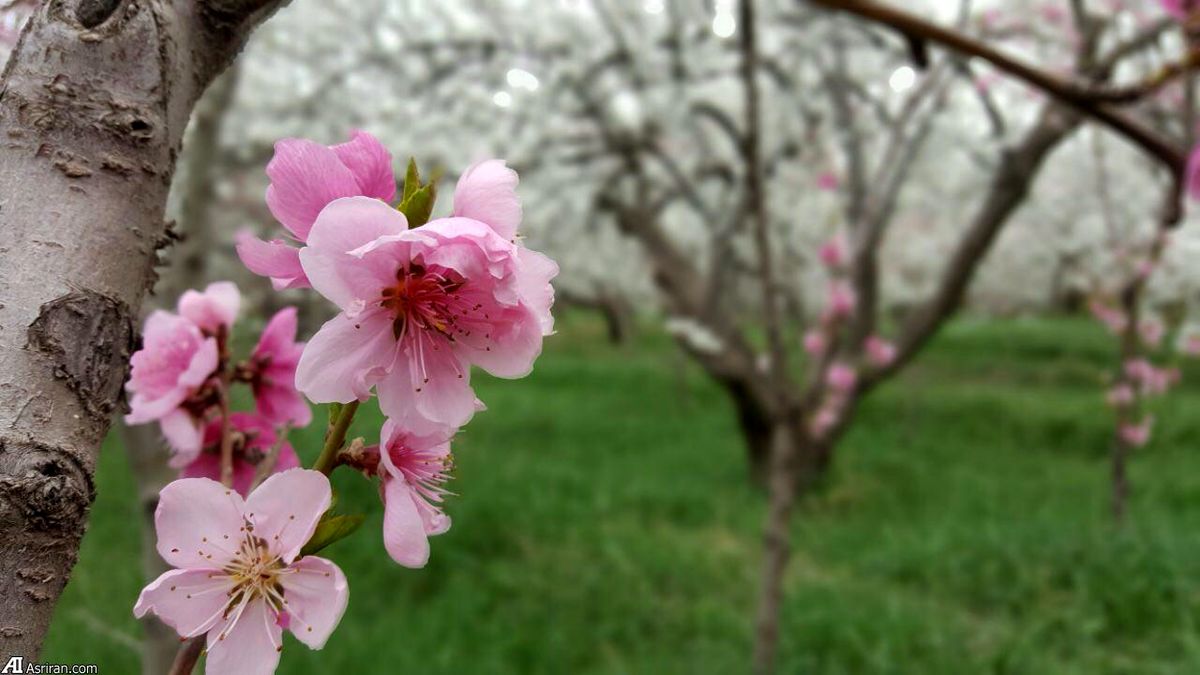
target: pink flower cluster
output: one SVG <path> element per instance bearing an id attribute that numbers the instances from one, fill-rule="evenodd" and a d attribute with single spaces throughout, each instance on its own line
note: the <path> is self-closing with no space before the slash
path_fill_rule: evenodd
<path id="1" fill-rule="evenodd" d="M 131 410 L 124 420 L 130 425 L 157 421 L 173 453 L 169 464 L 189 475 L 220 476 L 212 470 L 219 445 L 222 401 L 227 405 L 230 383 L 237 381 L 251 385 L 256 409 L 255 414 L 241 414 L 232 419 L 240 440 L 235 444 L 236 472 L 245 488 L 263 449 L 275 443 L 274 428 L 285 425 L 306 426 L 312 417 L 310 409 L 294 386 L 294 373 L 304 344 L 295 342 L 296 314 L 294 307 L 281 310 L 268 322 L 250 358 L 240 364 L 231 363 L 228 354 L 229 336 L 241 304 L 240 292 L 231 282 L 215 282 L 202 291 L 189 290 L 180 297 L 176 314 L 158 309 L 147 318 L 143 333 L 143 346 L 131 357 L 132 371 L 127 387 Z M 284 467 L 296 464 L 294 453 L 285 443 L 281 455 Z"/>
<path id="2" fill-rule="evenodd" d="M 528 374 L 552 328 L 554 262 L 517 241 L 522 209 L 516 194 L 517 175 L 499 159 L 472 165 L 458 180 L 451 216 L 425 221 L 427 211 L 409 208 L 415 194 L 431 209 L 435 186 L 406 183 L 401 205 L 390 205 L 398 192 L 389 154 L 371 135 L 357 131 L 348 143 L 327 147 L 304 139 L 281 140 L 268 167 L 267 205 L 289 234 L 288 240 L 239 235 L 238 254 L 251 271 L 270 278 L 277 289 L 312 287 L 340 310 L 307 344 L 295 343 L 295 310 L 283 310 L 271 320 L 249 359 L 234 365 L 228 360 L 228 338 L 240 299 L 232 284 L 215 285 L 180 299 L 179 315 L 156 313 L 147 324 L 145 348 L 134 357 L 132 422 L 160 421 L 186 477 L 163 490 L 156 518 L 160 554 L 176 568 L 145 588 L 134 613 L 155 613 L 186 638 L 208 635 L 208 673 L 270 673 L 276 668 L 284 628 L 313 649 L 321 648 L 345 610 L 348 585 L 333 562 L 300 553 L 313 539 L 316 550 L 328 543 L 319 527 L 331 501 L 327 474 L 342 463 L 377 479 L 384 507 L 383 540 L 387 553 L 402 566 L 421 567 L 430 559 L 429 537 L 448 531 L 451 521 L 441 508 L 453 463 L 450 446 L 455 433 L 483 406 L 469 384 L 473 365 L 499 377 L 518 378 Z M 315 471 L 304 470 L 276 427 L 284 424 L 307 425 L 312 413 L 302 394 L 314 403 L 351 404 L 377 396 L 385 419 L 378 445 L 344 444 L 344 430 L 357 406 L 339 407 Z M 227 414 L 229 383 L 246 382 L 253 391 L 257 412 Z M 273 452 L 278 473 L 253 490 L 261 459 Z M 222 474 L 221 446 L 234 450 L 229 488 L 211 480 Z M 405 208 L 421 221 L 409 223 Z"/>
<path id="3" fill-rule="evenodd" d="M 556 263 L 516 241 L 522 210 L 516 191 L 518 175 L 501 160 L 484 160 L 467 169 L 456 184 L 451 215 L 412 228 L 403 213 L 389 204 L 396 192 L 390 153 L 371 135 L 358 131 L 349 143 L 328 147 L 301 138 L 280 141 L 269 167 L 268 207 L 300 247 L 243 236 L 237 249 L 244 263 L 254 272 L 271 277 L 277 287 L 311 286 L 341 310 L 312 337 L 297 366 L 296 386 L 316 403 L 346 403 L 367 400 L 374 391 L 388 420 L 379 450 L 385 515 L 384 544 L 397 563 L 421 567 L 429 557 L 426 537 L 446 531 L 450 522 L 438 509 L 448 465 L 450 439 L 482 406 L 469 384 L 473 365 L 505 379 L 528 375 L 547 335 L 553 332 L 551 279 L 559 272 Z"/>

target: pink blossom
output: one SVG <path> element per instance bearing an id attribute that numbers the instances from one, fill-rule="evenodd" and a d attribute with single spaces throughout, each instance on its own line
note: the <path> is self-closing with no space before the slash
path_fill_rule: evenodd
<path id="1" fill-rule="evenodd" d="M 462 174 L 456 186 L 453 205 L 453 216 L 467 218 L 486 223 L 501 237 L 510 241 L 515 238 L 522 216 L 522 208 L 515 192 L 519 181 L 518 174 L 499 159 L 489 159 L 477 163 Z"/>
<path id="2" fill-rule="evenodd" d="M 177 309 L 181 316 L 191 321 L 207 335 L 216 336 L 220 334 L 227 335 L 239 312 L 241 301 L 240 291 L 234 283 L 227 281 L 210 283 L 203 292 L 192 290 L 185 291 L 179 299 Z"/>
<path id="3" fill-rule="evenodd" d="M 1121 407 L 1126 406 L 1133 402 L 1135 397 L 1133 388 L 1127 384 L 1119 384 L 1112 387 L 1108 392 L 1106 396 L 1107 404 L 1113 407 Z"/>
<path id="4" fill-rule="evenodd" d="M 1108 330 L 1115 334 L 1123 332 L 1128 324 L 1128 320 L 1123 312 L 1117 309 L 1111 307 L 1098 300 L 1093 300 L 1089 302 L 1089 309 L 1095 318 L 1105 325 Z"/>
<path id="5" fill-rule="evenodd" d="M 1051 23 L 1060 23 L 1067 18 L 1063 8 L 1057 5 L 1047 3 L 1040 6 L 1040 12 L 1044 19 Z"/>
<path id="6" fill-rule="evenodd" d="M 396 186 L 389 152 L 370 134 L 356 130 L 348 142 L 328 147 L 309 140 L 292 138 L 280 140 L 275 145 L 275 153 L 266 170 L 271 182 L 265 195 L 268 208 L 296 242 L 305 244 L 314 222 L 326 205 L 341 197 L 363 196 L 390 202 L 395 196 Z M 310 286 L 300 262 L 298 249 L 281 239 L 263 241 L 244 231 L 238 236 L 237 251 L 243 263 L 254 273 L 270 277 L 276 289 L 306 287 Z"/>
<path id="7" fill-rule="evenodd" d="M 190 413 L 181 406 L 200 397 L 204 384 L 220 365 L 216 338 L 205 336 L 193 322 L 171 313 L 159 310 L 149 315 L 144 328 L 143 347 L 131 357 L 132 373 L 126 388 L 131 395 L 130 404 L 131 412 L 124 418 L 127 424 L 139 424 L 159 420 L 164 434 L 177 453 L 172 465 L 178 466 L 190 462 L 200 448 L 200 428 Z"/>
<path id="8" fill-rule="evenodd" d="M 871 335 L 864 342 L 864 349 L 867 355 L 868 361 L 873 365 L 880 367 L 885 367 L 890 365 L 895 359 L 897 351 L 895 345 L 879 336 L 875 335 Z"/>
<path id="9" fill-rule="evenodd" d="M 820 247 L 819 252 L 819 258 L 824 265 L 829 268 L 838 268 L 845 264 L 846 260 L 846 244 L 845 237 L 841 232 L 833 236 Z"/>
<path id="10" fill-rule="evenodd" d="M 136 617 L 153 613 L 185 639 L 207 634 L 207 675 L 267 675 L 278 665 L 284 626 L 300 641 L 313 649 L 321 649 L 340 620 L 347 605 L 348 587 L 342 571 L 331 561 L 315 556 L 297 557 L 330 504 L 331 492 L 327 478 L 317 471 L 293 469 L 271 476 L 246 499 L 208 478 L 184 478 L 163 488 L 155 516 L 158 553 L 173 567 L 143 589 L 133 610 Z"/>
<path id="11" fill-rule="evenodd" d="M 1120 438 L 1122 442 L 1131 447 L 1138 448 L 1145 446 L 1150 439 L 1153 425 L 1153 417 L 1147 416 L 1139 423 L 1127 423 L 1121 426 L 1118 432 Z"/>
<path id="12" fill-rule="evenodd" d="M 1180 348 L 1183 353 L 1189 356 L 1193 356 L 1200 355 L 1200 333 L 1192 332 L 1183 335 L 1180 339 Z"/>
<path id="13" fill-rule="evenodd" d="M 1157 319 L 1149 318 L 1140 322 L 1138 327 L 1140 336 L 1144 344 L 1150 347 L 1158 347 L 1163 338 L 1165 330 L 1163 323 Z"/>
<path id="14" fill-rule="evenodd" d="M 820 437 L 825 436 L 836 425 L 838 416 L 838 410 L 835 406 L 826 405 L 819 408 L 810 423 L 810 429 L 815 436 Z"/>
<path id="15" fill-rule="evenodd" d="M 311 409 L 295 386 L 295 374 L 305 343 L 295 341 L 297 326 L 297 310 L 293 307 L 287 307 L 276 313 L 270 320 L 263 331 L 242 376 L 250 382 L 253 392 L 258 413 L 274 424 L 290 424 L 296 427 L 305 427 L 311 422 Z"/>
<path id="16" fill-rule="evenodd" d="M 826 320 L 836 320 L 848 317 L 854 311 L 857 301 L 856 295 L 852 287 L 844 281 L 834 281 L 828 285 L 825 313 Z"/>
<path id="17" fill-rule="evenodd" d="M 379 473 L 382 479 L 380 489 L 385 508 L 383 530 L 385 548 L 396 562 L 407 567 L 420 568 L 427 563 L 430 551 L 428 537 L 443 533 L 450 528 L 451 520 L 441 510 L 439 506 L 447 492 L 443 487 L 452 468 L 450 445 L 453 430 L 446 430 L 427 436 L 419 436 L 407 433 L 391 420 L 386 420 L 381 432 L 383 450 L 380 454 Z"/>
<path id="18" fill-rule="evenodd" d="M 476 410 L 476 399 L 469 383 L 470 366 L 477 365 L 498 377 L 517 378 L 527 374 L 553 328 L 551 279 L 558 273 L 557 265 L 545 256 L 515 244 L 496 231 L 507 232 L 510 210 L 502 210 L 495 228 L 491 222 L 462 217 L 440 218 L 410 231 L 403 214 L 377 200 L 358 197 L 337 200 L 320 213 L 300 257 L 313 287 L 343 310 L 324 325 L 304 349 L 296 373 L 297 387 L 315 402 L 364 400 L 375 386 L 383 413 L 413 433 L 427 433 L 440 427 L 462 427 Z M 487 198 L 457 195 L 455 203 L 473 205 L 497 200 L 490 171 L 465 173 L 458 190 L 488 192 Z"/>
<path id="19" fill-rule="evenodd" d="M 818 356 L 824 353 L 827 347 L 827 342 L 823 332 L 816 330 L 811 330 L 805 333 L 803 340 L 803 345 L 806 352 L 812 356 Z"/>
<path id="20" fill-rule="evenodd" d="M 233 487 L 239 494 L 246 495 L 249 491 L 259 464 L 273 448 L 279 439 L 270 421 L 256 415 L 244 413 L 231 413 L 230 424 L 233 434 Z M 180 473 L 180 478 L 204 477 L 219 481 L 221 477 L 220 448 L 222 437 L 222 422 L 218 417 L 207 424 L 203 434 L 202 451 Z M 273 472 L 279 472 L 300 466 L 298 458 L 292 446 L 285 441 L 281 446 Z"/>
<path id="21" fill-rule="evenodd" d="M 817 176 L 817 186 L 819 190 L 829 192 L 836 191 L 840 185 L 840 180 L 836 173 L 829 171 L 824 171 Z"/>
<path id="22" fill-rule="evenodd" d="M 848 393 L 854 388 L 857 382 L 857 374 L 854 368 L 844 363 L 836 362 L 829 367 L 826 376 L 826 381 L 829 387 L 836 392 L 843 393 Z"/>
<path id="23" fill-rule="evenodd" d="M 1160 4 L 1167 13 L 1179 20 L 1186 20 L 1189 14 L 1195 6 L 1193 0 L 1160 0 Z"/>
<path id="24" fill-rule="evenodd" d="M 1180 375 L 1178 369 L 1160 369 L 1144 358 L 1126 360 L 1123 368 L 1128 378 L 1139 385 L 1142 392 L 1148 395 L 1160 395 L 1166 393 L 1178 380 Z"/>

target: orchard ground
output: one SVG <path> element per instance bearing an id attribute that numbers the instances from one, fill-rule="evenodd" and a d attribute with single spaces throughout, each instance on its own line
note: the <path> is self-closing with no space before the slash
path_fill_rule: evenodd
<path id="1" fill-rule="evenodd" d="M 834 476 L 804 504 L 794 526 L 795 556 L 788 575 L 781 673 L 1200 673 L 1200 367 L 1185 368 L 1185 385 L 1159 406 L 1155 440 L 1132 461 L 1133 498 L 1129 526 L 1115 530 L 1107 516 L 1110 423 L 1100 384 L 1111 365 L 1114 343 L 1093 324 L 1082 320 L 960 321 L 951 325 L 911 370 L 871 396 L 840 451 Z M 344 568 L 352 588 L 348 612 L 323 652 L 312 652 L 288 636 L 280 673 L 734 673 L 748 670 L 765 498 L 749 485 L 730 403 L 662 334 L 649 334 L 625 351 L 605 344 L 602 327 L 588 315 L 563 320 L 531 377 L 514 383 L 478 376 L 477 389 L 491 409 L 478 415 L 457 442 L 451 532 L 433 540 L 432 562 L 422 571 L 391 564 L 381 545 L 378 499 L 369 483 L 344 469 L 334 478 L 343 509 L 371 509 L 365 529 L 324 552 Z M 138 514 L 125 457 L 114 435 L 102 453 L 95 508 L 74 576 L 60 604 L 42 661 L 99 664 L 101 673 L 137 673 L 139 628 L 129 611 L 140 589 Z M 309 460 L 323 431 L 316 425 L 299 435 Z M 374 410 L 357 422 L 360 435 L 379 426 Z"/>

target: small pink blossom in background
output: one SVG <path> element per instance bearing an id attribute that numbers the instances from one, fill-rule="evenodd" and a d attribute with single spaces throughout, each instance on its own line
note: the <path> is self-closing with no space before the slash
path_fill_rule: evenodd
<path id="1" fill-rule="evenodd" d="M 1160 320 L 1153 318 L 1149 318 L 1141 321 L 1138 326 L 1139 332 L 1142 342 L 1149 347 L 1158 347 L 1161 343 L 1166 329 Z"/>
<path id="2" fill-rule="evenodd" d="M 1051 23 L 1060 23 L 1065 20 L 1066 14 L 1063 8 L 1056 4 L 1047 3 L 1040 6 L 1040 13 L 1045 20 Z"/>
<path id="3" fill-rule="evenodd" d="M 1135 358 L 1125 361 L 1123 368 L 1126 375 L 1132 380 L 1136 382 L 1140 382 L 1152 376 L 1152 373 L 1156 370 L 1153 365 L 1147 359 L 1141 358 Z"/>
<path id="4" fill-rule="evenodd" d="M 132 373 L 126 388 L 130 395 L 130 413 L 125 416 L 125 423 L 133 425 L 158 420 L 165 435 L 176 453 L 171 462 L 176 467 L 190 463 L 200 449 L 200 425 L 182 405 L 200 391 L 219 364 L 218 344 L 214 337 L 205 336 L 197 325 L 186 318 L 160 310 L 149 315 L 144 328 L 143 347 L 131 357 Z"/>
<path id="5" fill-rule="evenodd" d="M 256 415 L 244 413 L 231 413 L 230 426 L 235 435 L 233 458 L 233 488 L 244 496 L 248 493 L 258 468 L 259 463 L 274 447 L 278 439 L 276 432 L 270 421 Z M 222 423 L 220 419 L 213 419 L 206 426 L 203 437 L 202 450 L 190 464 L 183 468 L 180 474 L 181 478 L 208 478 L 219 481 L 221 476 L 220 448 L 222 437 Z M 284 441 L 272 471 L 276 473 L 301 466 L 292 446 Z"/>
<path id="6" fill-rule="evenodd" d="M 869 362 L 878 367 L 885 367 L 891 364 L 895 359 L 897 351 L 895 345 L 879 336 L 875 335 L 871 335 L 864 342 L 864 348 Z"/>
<path id="7" fill-rule="evenodd" d="M 1192 200 L 1200 200 L 1200 145 L 1196 145 L 1192 150 L 1189 157 L 1186 169 L 1186 187 L 1188 194 Z"/>
<path id="8" fill-rule="evenodd" d="M 1200 332 L 1186 331 L 1180 338 L 1180 351 L 1189 356 L 1193 356 L 1200 355 Z"/>
<path id="9" fill-rule="evenodd" d="M 1134 424 L 1130 423 L 1121 426 L 1118 432 L 1121 440 L 1128 446 L 1136 448 L 1144 447 L 1149 441 L 1151 437 L 1153 422 L 1153 417 L 1147 416 L 1139 423 Z"/>
<path id="10" fill-rule="evenodd" d="M 815 436 L 820 437 L 825 436 L 834 426 L 837 422 L 838 412 L 837 406 L 828 404 L 822 406 L 813 417 L 810 423 L 810 429 Z"/>
<path id="11" fill-rule="evenodd" d="M 836 320 L 845 318 L 851 315 L 855 308 L 857 301 L 856 295 L 852 287 L 844 281 L 834 281 L 828 285 L 825 313 L 825 320 Z"/>
<path id="12" fill-rule="evenodd" d="M 1126 375 L 1134 382 L 1138 384 L 1141 391 L 1148 395 L 1160 395 L 1166 393 L 1178 380 L 1180 376 L 1177 369 L 1159 369 L 1146 359 L 1139 358 L 1126 361 L 1124 367 Z"/>
<path id="13" fill-rule="evenodd" d="M 379 471 L 381 478 L 380 492 L 385 506 L 383 533 L 385 548 L 396 562 L 407 567 L 420 568 L 427 563 L 430 551 L 428 537 L 446 532 L 451 526 L 450 518 L 443 513 L 439 506 L 447 492 L 443 486 L 452 467 L 449 443 L 454 431 L 448 430 L 429 436 L 416 436 L 405 432 L 390 419 L 382 427 Z"/>
<path id="14" fill-rule="evenodd" d="M 838 190 L 840 186 L 840 180 L 836 173 L 829 171 L 825 171 L 818 175 L 817 180 L 817 186 L 819 190 L 829 192 Z"/>
<path id="15" fill-rule="evenodd" d="M 1113 407 L 1120 407 L 1128 405 L 1134 401 L 1135 396 L 1133 388 L 1127 384 L 1119 384 L 1110 388 L 1106 395 L 1106 402 Z"/>
<path id="16" fill-rule="evenodd" d="M 543 337 L 553 331 L 551 280 L 559 270 L 552 260 L 513 242 L 520 212 L 515 173 L 495 159 L 464 172 L 455 191 L 455 208 L 474 215 L 437 219 L 411 230 L 403 214 L 379 200 L 357 197 L 338 199 L 321 211 L 308 234 L 307 246 L 300 253 L 301 264 L 313 287 L 343 311 L 320 329 L 303 350 L 296 372 L 296 386 L 313 402 L 346 402 L 366 399 L 374 386 L 384 414 L 411 432 L 421 434 L 466 424 L 478 404 L 469 382 L 472 364 L 500 377 L 517 378 L 528 374 L 541 349 Z"/>
<path id="17" fill-rule="evenodd" d="M 996 83 L 1000 82 L 1002 78 L 998 73 L 987 73 L 979 76 L 974 79 L 974 85 L 977 91 L 981 93 L 986 93 L 990 91 Z"/>
<path id="18" fill-rule="evenodd" d="M 844 363 L 834 363 L 829 367 L 826 377 L 826 381 L 829 387 L 836 392 L 841 393 L 846 393 L 852 390 L 855 386 L 857 382 L 857 374 L 854 368 Z"/>
<path id="19" fill-rule="evenodd" d="M 234 283 L 227 281 L 210 283 L 204 291 L 188 290 L 181 295 L 177 308 L 179 315 L 191 321 L 207 335 L 215 336 L 222 333 L 227 335 L 238 314 L 241 303 L 240 291 Z"/>
<path id="20" fill-rule="evenodd" d="M 846 252 L 846 242 L 844 234 L 837 233 L 824 243 L 819 250 L 819 257 L 823 265 L 831 269 L 840 267 L 844 265 L 847 257 Z"/>
<path id="21" fill-rule="evenodd" d="M 824 353 L 827 347 L 825 335 L 820 331 L 814 329 L 805 333 L 803 340 L 803 345 L 806 352 L 811 356 L 818 356 Z"/>
<path id="22" fill-rule="evenodd" d="M 185 639 L 207 634 L 207 675 L 265 675 L 273 672 L 278 664 L 284 626 L 309 648 L 321 649 L 345 612 L 349 589 L 342 571 L 332 562 L 316 556 L 297 557 L 331 503 L 329 480 L 319 472 L 295 468 L 270 477 L 245 500 L 232 490 L 204 477 L 175 480 L 161 491 L 155 518 L 158 553 L 174 568 L 144 587 L 133 610 L 137 618 L 153 613 Z"/>
<path id="23" fill-rule="evenodd" d="M 276 313 L 269 321 L 264 329 L 248 363 L 248 372 L 242 374 L 251 384 L 258 413 L 276 425 L 289 424 L 295 427 L 306 427 L 311 421 L 311 408 L 295 386 L 295 374 L 305 343 L 295 341 L 297 326 L 297 310 L 293 307 L 287 307 Z"/>
<path id="24" fill-rule="evenodd" d="M 1124 313 L 1118 309 L 1112 308 L 1098 300 L 1093 300 L 1089 302 L 1089 309 L 1095 318 L 1103 324 L 1112 333 L 1116 334 L 1124 331 L 1128 321 Z"/>
<path id="25" fill-rule="evenodd" d="M 1194 7 L 1193 0 L 1160 0 L 1160 4 L 1167 13 L 1179 20 L 1184 20 L 1188 18 L 1189 11 Z"/>
<path id="26" fill-rule="evenodd" d="M 290 235 L 293 242 L 304 244 L 317 217 L 326 206 L 338 198 L 360 196 L 389 202 L 395 197 L 396 187 L 390 154 L 373 135 L 357 130 L 348 142 L 332 146 L 325 146 L 309 140 L 292 138 L 280 140 L 275 145 L 275 153 L 266 170 L 271 182 L 265 195 L 268 208 Z M 254 273 L 270 278 L 276 289 L 310 287 L 299 259 L 299 249 L 280 239 L 264 241 L 247 232 L 238 235 L 237 251 L 242 262 Z"/>

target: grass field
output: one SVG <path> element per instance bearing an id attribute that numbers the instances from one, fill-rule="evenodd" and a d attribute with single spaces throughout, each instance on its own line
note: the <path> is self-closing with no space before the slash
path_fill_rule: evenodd
<path id="1" fill-rule="evenodd" d="M 839 452 L 834 476 L 800 511 L 793 534 L 797 551 L 788 577 L 782 673 L 1197 673 L 1200 661 L 1200 368 L 1187 373 L 1183 389 L 1160 406 L 1156 440 L 1133 459 L 1131 525 L 1116 531 L 1106 519 L 1109 419 L 1098 383 L 1111 360 L 1111 344 L 1092 325 L 1076 320 L 999 323 L 965 321 L 952 325 L 915 367 L 872 397 Z M 605 345 L 599 325 L 580 315 L 564 323 L 531 377 L 517 383 L 478 378 L 478 393 L 490 405 L 459 438 L 452 531 L 434 540 L 432 561 L 424 571 L 401 569 L 387 560 L 379 536 L 379 510 L 372 487 L 354 474 L 335 477 L 344 503 L 374 510 L 362 532 L 325 552 L 345 569 L 352 589 L 348 613 L 324 652 L 312 652 L 288 637 L 280 673 L 747 673 L 764 498 L 749 486 L 730 407 L 720 393 L 660 335 L 649 335 L 628 352 Z M 110 441 L 102 454 L 97 500 L 74 577 L 60 605 L 43 661 L 100 663 L 102 673 L 136 673 L 139 628 L 129 612 L 139 590 L 137 514 L 122 448 Z M 364 434 L 379 419 L 360 415 Z M 320 431 L 303 436 L 311 452 Z"/>

